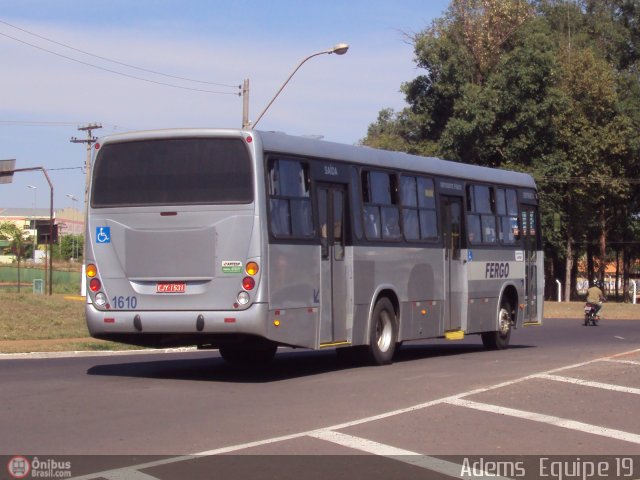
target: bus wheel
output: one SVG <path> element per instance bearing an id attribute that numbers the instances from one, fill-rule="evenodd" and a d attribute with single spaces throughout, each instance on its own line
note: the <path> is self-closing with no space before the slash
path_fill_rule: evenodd
<path id="1" fill-rule="evenodd" d="M 509 344 L 512 327 L 511 305 L 506 300 L 502 304 L 498 314 L 498 331 L 484 332 L 481 335 L 484 347 L 491 350 L 499 350 L 506 349 Z"/>
<path id="2" fill-rule="evenodd" d="M 391 301 L 387 298 L 381 298 L 376 304 L 373 311 L 369 342 L 367 353 L 368 361 L 376 365 L 385 365 L 391 363 L 395 350 L 397 339 L 397 322 L 396 313 Z"/>
<path id="3" fill-rule="evenodd" d="M 254 342 L 238 344 L 232 344 L 219 347 L 220 354 L 225 361 L 232 365 L 262 365 L 270 363 L 274 358 L 277 348 L 277 344 L 266 341 Z"/>

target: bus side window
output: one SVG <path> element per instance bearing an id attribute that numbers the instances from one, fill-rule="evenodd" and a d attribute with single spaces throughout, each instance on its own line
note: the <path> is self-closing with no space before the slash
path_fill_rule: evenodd
<path id="1" fill-rule="evenodd" d="M 365 232 L 366 238 L 371 239 L 399 240 L 401 236 L 400 225 L 400 215 L 398 205 L 398 189 L 395 176 L 385 172 L 371 171 L 363 171 L 362 176 L 362 188 L 363 192 Z"/>
<path id="2" fill-rule="evenodd" d="M 497 243 L 497 234 L 495 210 L 496 208 L 496 200 L 494 196 L 494 188 L 482 185 L 467 185 L 467 208 L 468 214 L 467 219 L 468 235 L 468 239 L 471 244 L 477 243 L 492 244 Z"/>
<path id="3" fill-rule="evenodd" d="M 502 244 L 513 245 L 518 238 L 518 215 L 517 194 L 514 189 L 508 189 L 496 188 L 496 212 L 498 216 L 499 239 Z"/>
<path id="4" fill-rule="evenodd" d="M 428 240 L 433 241 L 438 239 L 438 226 L 436 210 L 435 189 L 433 180 L 428 178 L 418 177 L 418 204 L 420 215 L 420 235 L 423 240 Z"/>
<path id="5" fill-rule="evenodd" d="M 402 175 L 401 178 L 401 198 L 404 233 L 406 239 L 410 241 L 421 240 L 434 241 L 438 239 L 438 231 L 435 196 L 434 181 L 428 178 Z"/>
<path id="6" fill-rule="evenodd" d="M 275 159 L 270 161 L 268 178 L 269 182 L 271 231 L 274 236 L 281 237 L 311 238 L 315 235 L 310 195 L 310 184 L 309 169 L 307 164 L 296 160 Z"/>
<path id="7" fill-rule="evenodd" d="M 348 197 L 351 204 L 351 212 L 357 212 L 361 211 L 360 195 L 358 189 L 358 169 L 352 166 L 351 173 L 351 178 L 350 191 Z M 353 234 L 357 239 L 361 239 L 363 235 L 363 228 L 361 215 L 354 214 L 349 216 L 351 217 L 353 224 Z"/>
<path id="8" fill-rule="evenodd" d="M 402 209 L 403 229 L 405 238 L 410 241 L 415 241 L 420 239 L 420 232 L 418 210 L 416 177 L 403 175 L 402 174 L 400 182 L 401 190 L 400 194 Z"/>

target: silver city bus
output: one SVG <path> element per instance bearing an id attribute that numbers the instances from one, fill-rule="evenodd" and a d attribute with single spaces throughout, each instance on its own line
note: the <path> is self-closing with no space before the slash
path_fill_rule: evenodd
<path id="1" fill-rule="evenodd" d="M 279 345 L 315 349 L 336 347 L 338 354 L 350 357 L 355 353 L 375 364 L 390 363 L 397 345 L 404 341 L 441 337 L 453 340 L 478 333 L 487 349 L 506 349 L 513 327 L 542 324 L 543 263 L 535 181 L 527 174 L 266 132 L 246 130 L 180 129 L 122 134 L 105 137 L 95 144 L 86 237 L 87 323 L 93 337 L 148 347 L 196 346 L 217 349 L 228 362 L 271 360 Z"/>

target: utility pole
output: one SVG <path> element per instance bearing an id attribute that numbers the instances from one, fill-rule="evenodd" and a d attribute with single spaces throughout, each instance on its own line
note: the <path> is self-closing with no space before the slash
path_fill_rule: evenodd
<path id="1" fill-rule="evenodd" d="M 88 211 L 88 195 L 91 171 L 91 145 L 97 141 L 97 137 L 93 137 L 92 131 L 96 129 L 102 128 L 102 126 L 95 123 L 93 123 L 82 127 L 78 127 L 78 131 L 87 131 L 87 139 L 80 139 L 73 137 L 69 140 L 73 143 L 85 143 L 87 146 L 87 152 L 85 164 L 85 170 L 86 174 L 85 179 L 85 222 L 86 220 L 86 214 Z"/>
<path id="2" fill-rule="evenodd" d="M 89 191 L 89 187 L 91 178 L 91 156 L 92 144 L 97 141 L 97 137 L 93 136 L 92 132 L 96 129 L 102 128 L 102 126 L 96 123 L 92 123 L 83 127 L 79 127 L 78 130 L 87 132 L 87 139 L 80 139 L 73 137 L 69 140 L 73 143 L 85 143 L 87 146 L 87 151 L 85 165 L 85 199 L 84 218 L 85 230 L 88 226 Z M 86 296 L 86 277 L 84 274 L 85 269 L 86 249 L 88 238 L 85 238 L 84 243 L 85 248 L 83 254 L 83 259 L 81 289 L 81 295 Z"/>
<path id="3" fill-rule="evenodd" d="M 246 129 L 250 127 L 249 114 L 249 79 L 245 79 L 242 86 L 243 108 L 242 129 Z"/>

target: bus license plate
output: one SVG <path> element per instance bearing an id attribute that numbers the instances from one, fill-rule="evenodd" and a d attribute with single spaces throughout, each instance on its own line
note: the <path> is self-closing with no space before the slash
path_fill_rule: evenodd
<path id="1" fill-rule="evenodd" d="M 186 290 L 186 282 L 159 282 L 156 286 L 156 293 L 184 293 Z"/>

